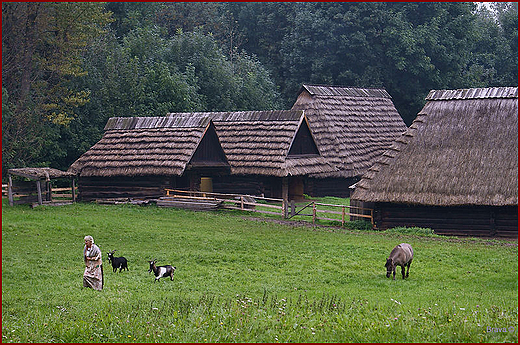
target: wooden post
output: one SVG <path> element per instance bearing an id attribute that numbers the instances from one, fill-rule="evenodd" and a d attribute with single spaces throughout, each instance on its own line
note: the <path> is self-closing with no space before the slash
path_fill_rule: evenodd
<path id="1" fill-rule="evenodd" d="M 241 210 L 244 210 L 244 199 L 242 194 L 240 197 L 240 204 Z"/>
<path id="2" fill-rule="evenodd" d="M 12 182 L 12 178 L 11 174 L 9 174 L 8 191 L 8 195 L 9 205 L 12 206 L 14 205 L 13 192 Z"/>
<path id="3" fill-rule="evenodd" d="M 295 201 L 293 200 L 291 200 L 291 217 L 295 216 L 296 211 L 295 208 L 296 210 Z"/>
<path id="4" fill-rule="evenodd" d="M 41 205 L 43 204 L 42 195 L 41 180 L 37 180 L 36 185 L 37 185 L 38 199 L 38 204 Z"/>
<path id="5" fill-rule="evenodd" d="M 75 203 L 76 201 L 75 186 L 75 180 L 76 179 L 72 178 L 72 202 Z"/>
<path id="6" fill-rule="evenodd" d="M 316 215 L 317 211 L 316 209 L 316 205 L 313 201 L 313 225 L 315 224 L 316 220 Z"/>
<path id="7" fill-rule="evenodd" d="M 344 226 L 345 220 L 345 206 L 342 206 L 342 226 Z"/>
<path id="8" fill-rule="evenodd" d="M 282 207 L 283 217 L 285 220 L 288 216 L 288 210 L 289 190 L 289 186 L 288 177 L 283 177 L 282 180 L 282 192 L 283 205 Z"/>
<path id="9" fill-rule="evenodd" d="M 47 194 L 47 201 L 52 201 L 52 185 L 50 180 L 45 182 L 46 186 Z"/>

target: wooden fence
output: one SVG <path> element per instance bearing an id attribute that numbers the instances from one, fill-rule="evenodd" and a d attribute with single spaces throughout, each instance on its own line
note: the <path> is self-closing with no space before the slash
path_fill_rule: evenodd
<path id="1" fill-rule="evenodd" d="M 37 195 L 33 189 L 22 189 L 18 188 L 12 192 L 10 203 L 15 204 L 19 204 L 30 203 L 36 206 L 36 203 L 41 204 L 45 203 L 47 204 L 51 203 L 57 205 L 64 203 L 69 203 L 74 201 L 78 194 L 78 189 L 74 186 L 75 195 L 72 194 L 72 188 L 57 188 L 51 187 L 51 193 L 50 198 L 47 190 L 41 190 L 41 196 Z M 2 197 L 9 197 L 8 186 L 7 184 L 2 184 Z M 30 184 L 32 182 L 24 182 Z"/>
<path id="2" fill-rule="evenodd" d="M 292 200 L 290 204 L 283 199 L 269 198 L 247 195 L 189 191 L 166 189 L 166 197 L 188 197 L 212 199 L 218 201 L 222 201 L 221 208 L 261 213 L 267 214 L 278 215 L 285 219 L 291 218 L 296 216 L 311 217 L 314 225 L 318 219 L 327 221 L 340 222 L 343 227 L 346 222 L 350 220 L 350 216 L 365 218 L 370 221 L 373 227 L 373 210 L 354 206 L 327 204 L 315 202 L 310 202 L 297 211 L 297 206 Z M 312 214 L 306 214 L 301 212 L 308 209 L 312 209 Z"/>
<path id="3" fill-rule="evenodd" d="M 287 213 L 287 203 L 285 203 L 283 199 L 269 198 L 248 195 L 215 193 L 209 192 L 186 191 L 180 190 L 166 189 L 166 197 L 191 197 L 211 199 L 222 201 L 221 208 L 239 210 L 268 214 L 279 215 L 285 217 Z"/>
<path id="4" fill-rule="evenodd" d="M 359 217 L 368 219 L 374 227 L 373 214 L 373 210 L 354 206 L 344 205 L 339 205 L 319 203 L 313 201 L 304 206 L 298 211 L 296 211 L 296 206 L 293 201 L 291 203 L 289 219 L 295 216 L 305 216 L 312 217 L 313 224 L 315 224 L 317 220 L 322 220 L 340 222 L 343 227 L 346 221 L 349 221 L 351 216 Z M 309 209 L 313 212 L 310 214 L 304 214 L 303 211 Z M 365 211 L 370 214 L 362 214 Z M 325 216 L 320 216 L 322 214 Z"/>

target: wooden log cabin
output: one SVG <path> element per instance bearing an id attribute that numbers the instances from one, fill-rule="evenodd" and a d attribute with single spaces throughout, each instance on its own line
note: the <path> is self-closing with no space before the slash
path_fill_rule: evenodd
<path id="1" fill-rule="evenodd" d="M 335 86 L 311 85 L 302 85 L 292 110 L 303 110 L 307 119 L 317 145 L 323 157 L 327 159 L 329 163 L 337 168 L 335 171 L 321 172 L 309 174 L 305 186 L 305 193 L 314 196 L 327 196 L 350 197 L 350 186 L 358 181 L 361 177 L 375 161 L 407 127 L 395 107 L 389 94 L 383 89 L 354 88 Z"/>
<path id="2" fill-rule="evenodd" d="M 226 176 L 217 176 L 212 180 L 213 192 L 258 195 L 289 200 L 297 200 L 303 198 L 305 179 L 309 174 L 331 172 L 337 170 L 321 154 L 318 148 L 306 117 L 303 111 L 286 110 L 284 111 L 254 111 L 232 112 L 190 113 L 172 113 L 167 116 L 171 118 L 177 118 L 210 117 L 215 125 L 217 133 L 231 168 L 231 174 Z"/>
<path id="3" fill-rule="evenodd" d="M 180 118 L 160 117 L 118 117 L 109 119 L 105 127 L 103 138 L 71 165 L 68 171 L 78 175 L 79 199 L 85 201 L 115 198 L 157 198 L 163 196 L 166 188 L 193 190 L 200 190 L 201 179 L 206 176 L 217 176 L 229 174 L 230 167 L 219 140 L 213 123 L 209 117 Z"/>
<path id="4" fill-rule="evenodd" d="M 374 221 L 380 230 L 400 226 L 414 226 L 430 228 L 439 234 L 469 236 L 518 237 L 518 87 L 497 87 L 454 90 L 433 90 L 428 95 L 426 104 L 408 130 L 393 143 L 357 184 L 352 198 L 374 209 Z"/>

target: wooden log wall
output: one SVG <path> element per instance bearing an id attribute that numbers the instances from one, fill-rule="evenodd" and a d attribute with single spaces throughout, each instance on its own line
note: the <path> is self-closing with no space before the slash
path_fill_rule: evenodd
<path id="1" fill-rule="evenodd" d="M 223 177 L 217 177 L 213 179 L 213 191 L 217 193 L 230 194 L 258 195 L 265 195 L 266 191 L 263 180 L 255 179 L 250 177 L 242 176 L 225 176 Z"/>
<path id="2" fill-rule="evenodd" d="M 414 206 L 401 204 L 379 203 L 375 203 L 374 220 L 378 229 L 383 230 L 390 228 L 402 226 L 412 227 L 414 226 L 433 229 L 437 234 L 444 235 L 486 237 L 497 237 L 518 238 L 518 208 L 514 206 L 502 207 L 474 206 L 443 207 L 435 206 Z"/>
<path id="3" fill-rule="evenodd" d="M 137 177 L 81 177 L 78 182 L 79 196 L 79 200 L 84 201 L 90 201 L 98 199 L 119 198 L 158 198 L 164 195 L 165 188 L 171 188 L 175 185 L 172 181 L 174 177 L 141 176 Z"/>
<path id="4" fill-rule="evenodd" d="M 235 175 L 231 176 L 227 176 L 215 177 L 213 180 L 213 191 L 217 193 L 230 194 L 257 195 L 256 196 L 264 195 L 265 197 L 276 198 L 281 197 L 281 191 L 282 187 L 281 178 L 257 176 L 240 176 Z"/>
<path id="5" fill-rule="evenodd" d="M 312 178 L 306 178 L 304 185 L 304 193 L 311 196 L 316 197 L 323 197 L 330 196 L 337 197 L 346 198 L 350 197 L 351 191 L 350 186 L 360 180 L 357 178 L 326 178 L 322 179 Z"/>

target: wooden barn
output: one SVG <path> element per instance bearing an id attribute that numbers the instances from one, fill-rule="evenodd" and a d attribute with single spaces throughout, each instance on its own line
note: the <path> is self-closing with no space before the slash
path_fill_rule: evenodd
<path id="1" fill-rule="evenodd" d="M 374 89 L 308 85 L 303 85 L 293 106 L 292 110 L 304 110 L 318 147 L 321 153 L 333 166 L 337 167 L 337 171 L 315 173 L 310 175 L 306 182 L 305 193 L 314 196 L 333 196 L 346 197 L 350 196 L 349 186 L 357 182 L 374 162 L 407 127 L 395 107 L 389 94 L 383 89 Z"/>
<path id="2" fill-rule="evenodd" d="M 373 165 L 358 184 L 352 198 L 364 202 L 366 206 L 374 208 L 374 219 L 377 227 L 382 230 L 398 226 L 415 226 L 431 228 L 438 234 L 477 236 L 518 237 L 518 87 L 502 87 L 455 90 L 432 90 L 427 97 L 427 102 L 409 129 L 391 145 L 390 149 Z"/>
<path id="3" fill-rule="evenodd" d="M 310 174 L 332 172 L 336 170 L 320 153 L 315 141 L 307 119 L 303 111 L 286 110 L 284 111 L 252 111 L 230 112 L 194 113 L 175 113 L 169 114 L 170 118 L 210 117 L 215 125 L 218 136 L 231 168 L 231 176 L 216 176 L 212 182 L 214 192 L 247 194 L 286 199 L 302 199 L 304 191 L 304 179 Z"/>
<path id="4" fill-rule="evenodd" d="M 72 164 L 69 171 L 78 175 L 79 200 L 89 200 L 113 198 L 156 198 L 164 195 L 164 188 L 171 188 L 193 190 L 199 190 L 202 178 L 229 174 L 230 166 L 219 141 L 213 122 L 207 117 L 180 118 L 162 117 L 118 117 L 109 119 L 105 127 L 105 132 L 103 138 Z"/>

